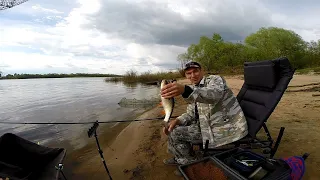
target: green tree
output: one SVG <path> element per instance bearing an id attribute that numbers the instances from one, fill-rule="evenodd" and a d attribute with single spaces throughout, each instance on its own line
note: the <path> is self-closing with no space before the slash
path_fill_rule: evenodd
<path id="1" fill-rule="evenodd" d="M 310 65 L 310 67 L 315 66 L 320 66 L 320 40 L 316 41 L 312 41 L 307 43 L 307 51 L 305 59 Z"/>
<path id="2" fill-rule="evenodd" d="M 224 43 L 222 37 L 218 34 L 216 33 L 215 32 L 211 38 L 205 36 L 201 36 L 198 44 L 191 44 L 187 51 L 186 55 L 184 55 L 188 57 L 188 60 L 192 60 L 200 62 L 204 67 L 207 71 L 208 71 L 216 67 L 217 62 L 219 62 L 219 58 L 221 55 L 221 48 L 223 44 Z"/>
<path id="3" fill-rule="evenodd" d="M 189 57 L 188 53 L 181 53 L 183 54 L 179 54 L 177 58 L 178 61 L 180 62 L 181 68 L 182 69 L 184 65 L 185 64 L 192 59 L 190 58 L 192 57 Z"/>
<path id="4" fill-rule="evenodd" d="M 269 28 L 260 28 L 257 32 L 252 34 L 245 38 L 246 45 L 250 46 L 259 52 L 254 54 L 260 59 L 270 59 L 287 56 L 294 66 L 298 68 L 302 68 L 308 64 L 302 62 L 303 57 L 304 57 L 307 46 L 305 41 L 297 34 L 293 31 L 275 27 L 271 27 Z"/>
<path id="5" fill-rule="evenodd" d="M 220 72 L 226 70 L 229 72 L 234 69 L 242 69 L 243 63 L 246 61 L 255 61 L 278 58 L 281 57 L 287 57 L 295 68 L 299 69 L 307 67 L 311 67 L 320 66 L 320 40 L 316 41 L 306 42 L 296 33 L 293 31 L 281 28 L 273 27 L 267 28 L 260 28 L 257 32 L 253 33 L 246 37 L 244 43 L 239 42 L 237 43 L 225 42 L 219 34 L 215 33 L 210 37 L 200 36 L 198 44 L 191 44 L 185 53 L 179 55 L 178 60 L 183 63 L 190 60 L 199 61 L 207 71 L 213 71 Z"/>

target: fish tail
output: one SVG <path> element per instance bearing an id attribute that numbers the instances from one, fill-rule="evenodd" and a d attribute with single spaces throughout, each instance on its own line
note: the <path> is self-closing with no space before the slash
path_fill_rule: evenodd
<path id="1" fill-rule="evenodd" d="M 164 124 L 165 128 L 167 128 L 168 130 L 169 126 L 167 122 L 166 121 Z"/>
<path id="2" fill-rule="evenodd" d="M 172 116 L 173 112 L 173 110 L 172 110 L 168 117 L 168 121 Z"/>
<path id="3" fill-rule="evenodd" d="M 170 114 L 166 114 L 164 120 L 166 122 L 168 122 L 170 118 L 172 113 Z"/>

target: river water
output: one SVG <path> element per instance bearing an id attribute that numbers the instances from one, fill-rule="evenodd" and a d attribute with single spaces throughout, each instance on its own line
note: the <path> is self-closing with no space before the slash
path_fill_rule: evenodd
<path id="1" fill-rule="evenodd" d="M 103 78 L 56 78 L 52 79 L 37 79 L 15 80 L 0 80 L 0 121 L 21 122 L 71 122 L 106 121 L 129 119 L 146 109 L 127 108 L 121 107 L 117 104 L 123 97 L 140 99 L 156 97 L 160 89 L 156 86 L 146 86 L 140 85 L 130 86 L 120 83 L 105 82 Z M 8 132 L 16 134 L 27 139 L 44 145 L 53 144 L 59 144 L 59 142 L 66 141 L 75 149 L 85 146 L 88 139 L 86 134 L 91 125 L 6 125 L 0 124 L 0 135 Z"/>

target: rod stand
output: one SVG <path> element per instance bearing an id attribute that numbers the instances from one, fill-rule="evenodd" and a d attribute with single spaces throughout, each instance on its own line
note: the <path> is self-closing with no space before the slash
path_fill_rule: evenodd
<path id="1" fill-rule="evenodd" d="M 58 167 L 56 165 L 55 167 L 62 175 L 63 176 L 65 180 L 67 180 L 67 179 L 62 170 L 63 169 L 63 165 L 64 164 L 60 163 L 59 162 Z"/>
<path id="2" fill-rule="evenodd" d="M 98 147 L 98 151 L 99 153 L 105 168 L 108 174 L 110 180 L 112 180 L 112 178 L 108 169 L 103 155 L 103 151 L 101 150 L 98 138 L 96 131 L 99 125 L 99 124 L 97 120 L 92 127 L 88 130 L 88 136 L 89 138 L 93 136 L 93 134 L 96 140 L 96 143 Z"/>

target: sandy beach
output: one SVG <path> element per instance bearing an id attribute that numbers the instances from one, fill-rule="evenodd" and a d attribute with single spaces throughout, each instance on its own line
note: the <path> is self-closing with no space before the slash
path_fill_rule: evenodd
<path id="1" fill-rule="evenodd" d="M 282 125 L 286 128 L 284 134 L 283 138 L 275 157 L 278 158 L 297 155 L 301 155 L 306 152 L 310 153 L 310 157 L 306 160 L 306 173 L 303 179 L 318 179 L 320 176 L 320 155 L 316 153 L 320 148 L 319 140 L 320 136 L 319 128 L 320 100 L 320 76 L 312 75 L 295 75 L 282 99 L 267 122 L 271 134 L 275 139 Z M 166 151 L 167 145 L 166 136 L 162 132 L 163 125 L 161 120 L 157 121 L 148 121 L 127 123 L 123 123 L 113 128 L 112 131 L 99 134 L 99 138 L 109 170 L 113 179 L 183 179 L 174 175 L 173 172 L 177 167 L 165 166 L 162 162 L 164 158 L 172 157 Z M 88 154 L 88 150 L 97 149 L 94 139 L 91 144 L 69 155 L 67 153 L 66 166 L 73 166 L 72 171 L 65 172 L 71 179 L 109 179 L 97 151 Z M 243 83 L 243 76 L 227 76 L 226 79 L 229 86 L 236 95 L 238 93 Z M 186 103 L 180 96 L 176 100 L 176 105 L 173 116 L 179 115 L 186 111 Z M 163 107 L 157 107 L 144 113 L 137 118 L 144 118 L 161 117 L 160 112 Z M 182 83 L 187 84 L 187 80 L 178 80 Z"/>

